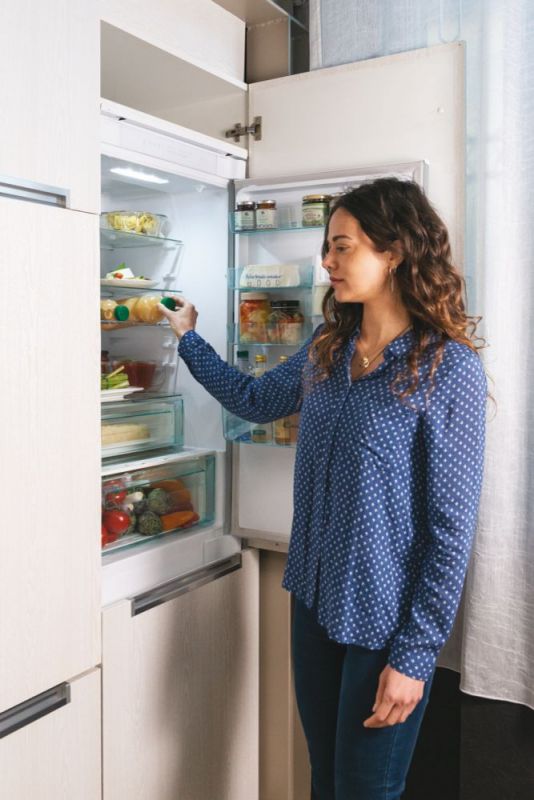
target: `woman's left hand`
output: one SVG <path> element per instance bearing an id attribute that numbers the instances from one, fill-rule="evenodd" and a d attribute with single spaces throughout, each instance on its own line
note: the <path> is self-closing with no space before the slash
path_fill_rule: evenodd
<path id="1" fill-rule="evenodd" d="M 363 726 L 369 728 L 381 728 L 404 722 L 414 709 L 422 698 L 424 689 L 424 681 L 411 678 L 400 673 L 387 664 L 379 678 L 379 683 L 372 715 L 364 721 Z"/>

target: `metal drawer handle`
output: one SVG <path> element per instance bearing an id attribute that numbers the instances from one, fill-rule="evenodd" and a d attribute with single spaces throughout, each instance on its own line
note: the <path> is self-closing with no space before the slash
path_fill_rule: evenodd
<path id="1" fill-rule="evenodd" d="M 0 175 L 0 196 L 48 205 L 51 205 L 62 208 L 67 208 L 69 201 L 69 194 L 68 190 L 26 180 Z"/>
<path id="2" fill-rule="evenodd" d="M 70 690 L 70 684 L 65 682 L 34 697 L 0 713 L 0 738 L 7 736 L 65 705 L 71 701 Z"/>
<path id="3" fill-rule="evenodd" d="M 236 570 L 241 568 L 241 554 L 238 553 L 221 562 L 198 570 L 188 575 L 175 579 L 136 596 L 131 601 L 131 614 L 134 616 L 176 598 L 181 595 L 196 589 Z"/>

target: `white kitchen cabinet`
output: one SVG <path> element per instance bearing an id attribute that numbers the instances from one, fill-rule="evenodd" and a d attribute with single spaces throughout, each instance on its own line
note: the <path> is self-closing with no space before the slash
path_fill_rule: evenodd
<path id="1" fill-rule="evenodd" d="M 207 583 L 197 585 L 199 573 L 174 585 L 170 584 L 158 593 L 116 603 L 103 610 L 103 748 L 104 800 L 235 800 L 258 800 L 259 609 L 257 552 L 250 550 L 242 553 L 242 567 L 218 577 L 208 569 L 202 573 Z M 224 562 L 217 569 L 230 569 Z"/>
<path id="2" fill-rule="evenodd" d="M 69 701 L 47 714 L 0 738 L 0 796 L 8 800 L 101 800 L 100 716 L 100 670 L 96 669 L 69 683 L 67 689 Z"/>
<path id="3" fill-rule="evenodd" d="M 10 707 L 100 663 L 100 508 L 99 411 L 98 220 L 96 216 L 19 200 L 0 198 L 0 256 L 5 284 L 0 299 L 0 328 L 3 386 L 0 402 L 3 430 L 0 446 L 3 521 L 0 567 L 0 711 Z"/>
<path id="4" fill-rule="evenodd" d="M 224 139 L 224 129 L 245 116 L 247 86 L 244 82 L 245 54 L 245 22 L 209 0 L 155 0 L 149 7 L 141 0 L 100 0 L 101 22 L 101 93 L 103 97 L 161 118 L 187 126 Z"/>
<path id="5" fill-rule="evenodd" d="M 0 122 L 0 193 L 5 193 L 1 183 L 18 185 L 29 181 L 54 188 L 67 195 L 67 205 L 72 208 L 97 213 L 99 209 L 98 125 L 99 121 L 99 17 L 97 4 L 89 0 L 49 0 L 40 4 L 30 0 L 2 3 L 2 23 L 0 27 L 0 72 L 4 77 L 0 89 L 0 105 L 2 112 Z"/>

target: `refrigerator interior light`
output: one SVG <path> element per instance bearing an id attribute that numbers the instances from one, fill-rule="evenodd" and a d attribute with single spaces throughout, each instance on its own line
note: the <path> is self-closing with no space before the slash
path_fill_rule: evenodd
<path id="1" fill-rule="evenodd" d="M 147 173 L 127 167 L 114 167 L 110 168 L 110 172 L 124 177 L 143 181 L 148 183 L 161 184 L 165 184 L 169 183 L 169 180 L 150 173 Z"/>

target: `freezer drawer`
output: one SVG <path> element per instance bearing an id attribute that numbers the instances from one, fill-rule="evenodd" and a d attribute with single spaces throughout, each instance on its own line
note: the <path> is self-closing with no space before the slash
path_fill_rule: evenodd
<path id="1" fill-rule="evenodd" d="M 103 779 L 105 800 L 258 800 L 259 766 L 259 584 L 257 551 L 243 552 L 241 570 L 220 564 L 211 571 L 205 570 L 191 576 L 183 591 L 169 592 L 160 602 L 137 614 L 139 598 L 114 603 L 103 611 Z"/>
<path id="2" fill-rule="evenodd" d="M 103 404 L 101 425 L 102 453 L 103 458 L 168 446 L 183 447 L 183 401 L 181 397 L 156 398 L 145 400 L 141 398 L 129 401 Z"/>
<path id="3" fill-rule="evenodd" d="M 187 458 L 139 469 L 128 469 L 126 464 L 115 474 L 105 475 L 102 484 L 102 542 L 104 551 L 130 548 L 152 539 L 173 534 L 177 535 L 189 527 L 213 524 L 215 513 L 215 457 L 211 454 Z"/>
<path id="4" fill-rule="evenodd" d="M 15 800 L 58 800 L 63 797 L 72 800 L 101 800 L 101 674 L 98 668 L 46 693 L 44 697 L 31 698 L 19 708 L 10 709 L 6 715 L 5 735 L 0 740 L 0 797 Z M 64 698 L 54 705 L 49 700 L 55 694 L 62 694 Z"/>

